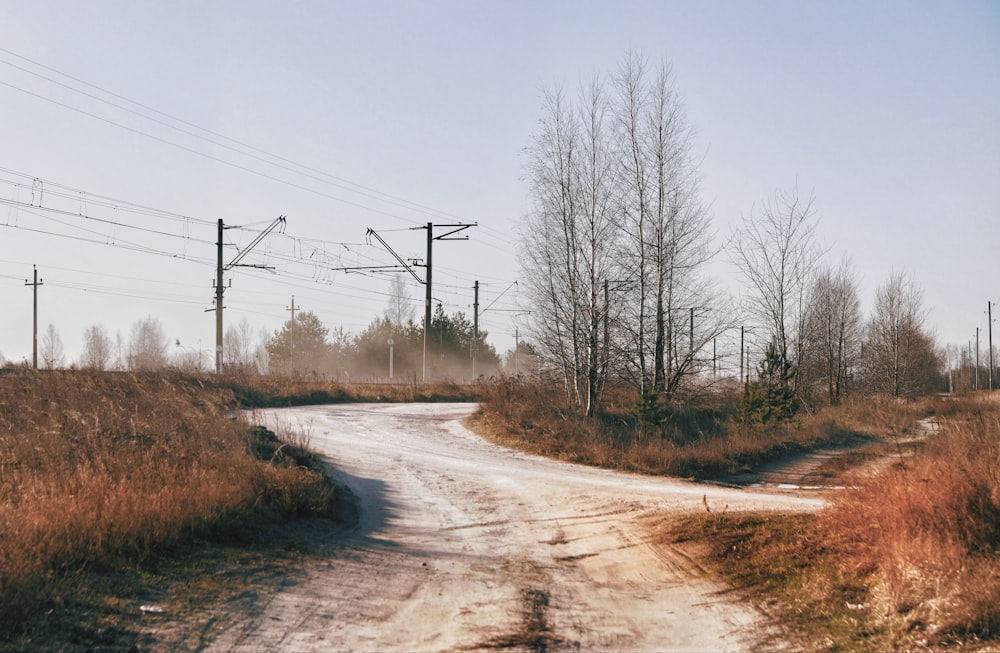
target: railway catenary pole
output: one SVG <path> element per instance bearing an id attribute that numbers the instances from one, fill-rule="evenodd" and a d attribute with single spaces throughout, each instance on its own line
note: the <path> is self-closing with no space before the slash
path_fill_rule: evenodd
<path id="1" fill-rule="evenodd" d="M 472 359 L 472 380 L 475 381 L 476 377 L 476 366 L 479 349 L 479 282 L 477 279 L 474 283 L 474 295 L 473 314 L 474 318 L 473 323 L 473 338 L 471 355 Z"/>
<path id="2" fill-rule="evenodd" d="M 428 382 L 427 361 L 427 354 L 431 321 L 432 293 L 432 255 L 433 233 L 433 222 L 428 222 L 425 227 L 427 231 L 427 244 L 425 288 L 425 305 L 424 328 L 422 363 L 422 382 Z"/>
<path id="3" fill-rule="evenodd" d="M 215 369 L 217 374 L 221 374 L 223 370 L 223 297 L 224 293 L 223 282 L 224 265 L 223 260 L 223 235 L 224 227 L 223 220 L 219 218 L 217 228 L 217 271 L 215 285 L 215 323 L 216 348 L 215 355 Z"/>
<path id="4" fill-rule="evenodd" d="M 258 264 L 245 264 L 239 263 L 254 247 L 276 228 L 285 224 L 286 217 L 282 215 L 277 218 L 234 258 L 228 265 L 223 265 L 223 234 L 226 227 L 220 218 L 217 224 L 217 266 L 215 284 L 215 306 L 211 309 L 206 309 L 206 312 L 214 310 L 216 314 L 216 345 L 215 368 L 217 374 L 221 374 L 224 368 L 223 353 L 223 324 L 224 272 L 235 267 L 249 267 L 273 270 L 270 266 Z"/>

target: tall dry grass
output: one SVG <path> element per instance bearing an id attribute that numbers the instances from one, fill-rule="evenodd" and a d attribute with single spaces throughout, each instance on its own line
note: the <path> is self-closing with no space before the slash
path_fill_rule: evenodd
<path id="1" fill-rule="evenodd" d="M 821 523 L 827 532 L 850 535 L 856 547 L 851 563 L 877 569 L 872 579 L 872 605 L 878 618 L 900 636 L 911 631 L 925 632 L 937 641 L 959 638 L 1000 639 L 1000 405 L 974 398 L 945 405 L 940 430 L 929 439 L 921 453 L 900 461 L 876 475 L 859 479 L 855 488 L 840 495 Z"/>
<path id="2" fill-rule="evenodd" d="M 663 521 L 659 535 L 668 542 L 698 541 L 710 561 L 737 587 L 759 601 L 787 627 L 800 649 L 823 651 L 995 650 L 1000 641 L 1000 402 L 979 396 L 952 400 L 929 399 L 908 406 L 876 400 L 871 407 L 854 406 L 859 413 L 871 412 L 904 429 L 913 409 L 935 413 L 941 425 L 913 455 L 899 458 L 891 464 L 860 469 L 845 490 L 832 495 L 832 506 L 820 514 L 701 514 Z"/>
<path id="3" fill-rule="evenodd" d="M 278 375 L 228 374 L 220 377 L 216 376 L 206 377 L 205 382 L 211 386 L 230 390 L 241 406 L 251 408 L 342 403 L 347 402 L 416 402 L 471 401 L 476 399 L 476 386 L 463 385 L 447 381 L 428 383 L 370 383 L 334 381 L 318 375 Z"/>
<path id="4" fill-rule="evenodd" d="M 716 393 L 684 398 L 671 406 L 669 420 L 659 428 L 642 425 L 623 391 L 616 392 L 597 419 L 587 419 L 580 411 L 569 407 L 560 388 L 521 377 L 505 377 L 480 383 L 477 390 L 482 407 L 476 418 L 478 431 L 501 443 L 569 461 L 636 472 L 702 478 L 718 478 L 758 466 L 765 462 L 820 446 L 843 443 L 881 434 L 913 430 L 923 409 L 898 402 L 852 403 L 799 416 L 791 422 L 774 425 L 746 425 L 732 419 L 738 409 L 739 393 Z"/>
<path id="5" fill-rule="evenodd" d="M 334 491 L 323 474 L 277 452 L 264 433 L 229 414 L 234 402 L 233 393 L 178 376 L 73 372 L 16 372 L 0 375 L 0 640 L 13 634 L 23 622 L 72 600 L 89 574 L 120 565 L 144 562 L 194 538 L 230 537 L 259 521 L 294 514 L 324 512 Z"/>
<path id="6" fill-rule="evenodd" d="M 836 407 L 825 408 L 778 427 L 748 427 L 727 418 L 735 412 L 735 401 L 687 406 L 671 415 L 672 424 L 658 430 L 642 429 L 626 409 L 611 410 L 593 421 L 568 408 L 561 392 L 520 379 L 500 379 L 483 388 L 478 428 L 501 442 L 549 456 L 606 467 L 687 476 L 715 476 L 802 449 L 865 437 L 910 444 L 927 434 L 925 419 L 934 417 L 938 426 L 922 445 L 887 449 L 900 456 L 890 465 L 863 467 L 834 498 L 833 506 L 819 515 L 731 514 L 693 515 L 665 526 L 670 541 L 696 540 L 707 544 L 713 558 L 737 586 L 770 596 L 769 605 L 779 605 L 783 621 L 803 631 L 802 645 L 809 650 L 882 651 L 958 645 L 963 651 L 1000 644 L 1000 393 L 956 398 L 927 397 L 911 402 L 876 396 L 854 397 Z"/>

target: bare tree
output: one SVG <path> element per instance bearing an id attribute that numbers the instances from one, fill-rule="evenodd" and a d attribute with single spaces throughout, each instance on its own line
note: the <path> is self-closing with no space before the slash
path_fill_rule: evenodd
<path id="1" fill-rule="evenodd" d="M 112 368 L 117 371 L 121 371 L 127 369 L 128 359 L 128 353 L 126 344 L 123 336 L 120 330 L 117 330 L 115 334 Z"/>
<path id="2" fill-rule="evenodd" d="M 384 316 L 394 327 L 401 328 L 415 318 L 415 309 L 412 303 L 405 280 L 402 276 L 397 274 L 391 277 L 388 293 L 388 303 L 385 310 Z"/>
<path id="3" fill-rule="evenodd" d="M 640 394 L 645 395 L 650 385 L 651 377 L 648 362 L 647 330 L 649 266 L 648 261 L 648 225 L 650 218 L 650 197 L 651 175 L 644 151 L 643 120 L 648 93 L 643 84 L 645 63 L 640 57 L 630 53 L 623 62 L 616 81 L 619 98 L 617 113 L 621 134 L 621 163 L 623 171 L 623 228 L 626 246 L 622 251 L 624 267 L 623 271 L 631 286 L 628 304 L 634 308 L 624 325 L 629 335 L 628 351 L 632 354 L 629 359 L 634 362 Z"/>
<path id="4" fill-rule="evenodd" d="M 270 338 L 270 334 L 265 328 L 261 327 L 257 333 L 256 344 L 254 348 L 254 363 L 258 373 L 262 373 L 269 369 L 269 353 L 267 349 L 267 344 Z"/>
<path id="5" fill-rule="evenodd" d="M 740 228 L 735 232 L 731 241 L 730 254 L 733 261 L 741 270 L 749 283 L 753 298 L 748 309 L 769 331 L 782 365 L 791 365 L 793 380 L 797 378 L 802 341 L 799 337 L 808 279 L 820 252 L 815 240 L 816 224 L 813 213 L 813 199 L 802 200 L 796 187 L 789 192 L 776 191 L 773 201 L 766 202 L 760 210 L 744 217 Z"/>
<path id="6" fill-rule="evenodd" d="M 604 380 L 612 369 L 633 379 L 642 396 L 668 400 L 684 379 L 697 372 L 697 354 L 718 332 L 715 319 L 704 319 L 715 295 L 701 273 L 712 254 L 707 216 L 700 204 L 697 168 L 691 157 L 691 136 L 668 64 L 661 65 L 653 79 L 647 76 L 643 59 L 629 54 L 615 78 L 610 98 L 598 77 L 582 88 L 574 106 L 560 90 L 545 93 L 545 111 L 528 152 L 531 208 L 523 223 L 522 244 L 524 275 L 532 307 L 532 338 L 544 363 L 562 371 L 568 398 L 592 416 L 596 411 Z M 691 327 L 693 312 L 698 311 L 698 330 Z"/>
<path id="7" fill-rule="evenodd" d="M 821 389 L 830 405 L 839 405 L 847 384 L 858 364 L 863 334 L 858 280 L 846 258 L 836 269 L 828 266 L 820 269 L 813 279 L 809 293 L 801 341 L 803 342 L 800 377 L 801 399 L 808 400 L 813 388 Z"/>
<path id="8" fill-rule="evenodd" d="M 137 321 L 132 325 L 131 334 L 127 347 L 126 357 L 128 369 L 135 371 L 145 371 L 161 369 L 168 365 L 168 343 L 160 321 L 148 315 L 145 319 Z"/>
<path id="9" fill-rule="evenodd" d="M 887 281 L 877 289 L 874 310 L 866 328 L 864 360 L 866 382 L 871 390 L 897 397 L 912 397 L 932 390 L 937 380 L 940 365 L 932 337 L 924 330 L 925 313 L 921 293 L 910 276 L 901 272 L 893 272 Z"/>
<path id="10" fill-rule="evenodd" d="M 577 150 L 579 146 L 579 124 L 562 91 L 557 89 L 544 94 L 545 109 L 532 144 L 528 149 L 528 176 L 531 207 L 522 225 L 521 258 L 528 296 L 533 305 L 531 330 L 539 347 L 538 353 L 562 372 L 568 398 L 576 405 L 582 405 L 581 374 L 584 358 L 580 339 L 584 288 L 581 284 L 580 271 L 581 242 L 578 231 L 579 214 L 578 199 Z"/>
<path id="11" fill-rule="evenodd" d="M 83 350 L 81 356 L 81 366 L 88 369 L 107 370 L 112 361 L 113 351 L 113 344 L 106 330 L 102 324 L 88 326 L 84 333 Z"/>
<path id="12" fill-rule="evenodd" d="M 172 365 L 178 369 L 188 372 L 202 372 L 206 370 L 206 358 L 205 353 L 199 348 L 195 348 L 187 347 L 181 344 L 180 340 L 175 340 L 175 345 L 176 349 L 172 358 Z"/>
<path id="13" fill-rule="evenodd" d="M 65 353 L 62 341 L 54 325 L 49 324 L 42 337 L 40 349 L 43 369 L 55 369 L 63 366 L 65 362 Z"/>
<path id="14" fill-rule="evenodd" d="M 619 207 L 619 201 L 614 194 L 617 174 L 609 147 L 608 104 L 600 81 L 595 77 L 580 93 L 580 149 L 578 179 L 580 225 L 579 236 L 582 249 L 579 261 L 581 281 L 585 294 L 582 307 L 586 361 L 584 366 L 586 391 L 586 415 L 591 418 L 596 412 L 603 379 L 602 370 L 607 370 L 609 353 L 603 345 L 602 326 L 607 317 L 608 306 L 601 293 L 603 284 L 612 273 L 612 246 L 616 239 L 614 219 Z"/>
<path id="15" fill-rule="evenodd" d="M 691 153 L 692 136 L 669 64 L 662 63 L 651 78 L 647 75 L 645 63 L 634 53 L 626 58 L 615 81 L 619 94 L 618 109 L 624 186 L 623 217 L 621 224 L 627 245 L 617 258 L 624 263 L 625 276 L 633 281 L 628 297 L 635 310 L 631 320 L 622 325 L 630 335 L 639 390 L 668 400 L 686 378 L 697 370 L 698 351 L 718 333 L 718 317 L 706 318 L 716 295 L 702 277 L 702 270 L 713 255 L 708 217 L 700 203 L 698 169 Z M 698 313 L 697 331 L 691 327 L 693 314 Z"/>
<path id="16" fill-rule="evenodd" d="M 223 338 L 224 356 L 227 367 L 246 372 L 257 370 L 257 335 L 245 316 L 236 324 L 230 324 L 227 328 Z"/>

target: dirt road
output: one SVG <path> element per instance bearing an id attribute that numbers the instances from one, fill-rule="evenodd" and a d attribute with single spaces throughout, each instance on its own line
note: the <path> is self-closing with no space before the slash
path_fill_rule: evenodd
<path id="1" fill-rule="evenodd" d="M 475 408 L 468 404 L 380 405 L 329 406 L 268 411 L 263 415 L 273 427 L 307 434 L 312 448 L 330 457 L 340 477 L 359 497 L 362 515 L 357 528 L 340 535 L 335 555 L 294 583 L 260 600 L 258 615 L 219 622 L 210 651 L 326 651 L 553 650 L 706 651 L 743 650 L 760 628 L 758 615 L 719 592 L 695 564 L 677 550 L 648 543 L 640 522 L 653 513 L 714 509 L 816 509 L 822 502 L 814 497 L 735 490 L 597 470 L 534 457 L 486 443 L 460 424 Z"/>

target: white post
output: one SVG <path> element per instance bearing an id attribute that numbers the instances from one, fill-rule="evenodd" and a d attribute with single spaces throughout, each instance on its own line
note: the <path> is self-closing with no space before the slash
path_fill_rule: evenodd
<path id="1" fill-rule="evenodd" d="M 390 338 L 387 342 L 389 349 L 389 380 L 391 381 L 393 378 L 393 372 L 394 344 L 394 340 Z"/>

